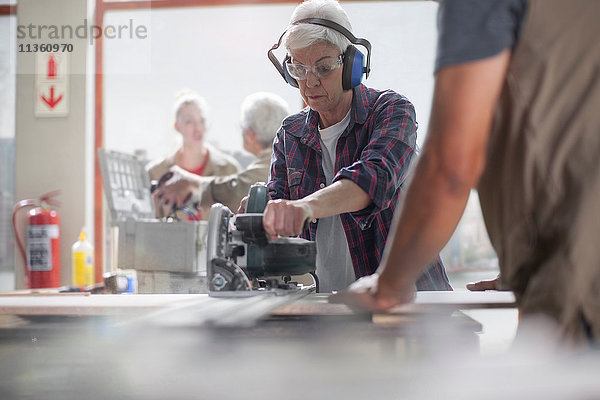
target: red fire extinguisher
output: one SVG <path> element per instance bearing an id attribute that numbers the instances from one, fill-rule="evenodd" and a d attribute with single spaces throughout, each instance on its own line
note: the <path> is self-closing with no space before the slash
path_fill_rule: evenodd
<path id="1" fill-rule="evenodd" d="M 26 271 L 26 286 L 30 288 L 52 288 L 60 286 L 60 240 L 59 213 L 51 206 L 58 206 L 58 202 L 54 198 L 59 192 L 55 191 L 43 195 L 38 199 L 28 199 L 18 202 L 13 209 L 12 222 L 18 247 L 22 256 Z M 27 222 L 27 228 L 26 245 L 24 246 L 17 228 L 17 212 L 25 207 L 36 207 L 28 211 Z"/>

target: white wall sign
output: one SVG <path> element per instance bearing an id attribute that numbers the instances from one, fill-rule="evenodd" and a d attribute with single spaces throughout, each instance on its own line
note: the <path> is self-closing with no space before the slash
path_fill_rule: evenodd
<path id="1" fill-rule="evenodd" d="M 36 56 L 36 83 L 35 115 L 38 117 L 60 117 L 68 115 L 69 107 L 69 95 L 68 91 L 69 77 L 69 53 L 63 52 L 39 52 Z"/>

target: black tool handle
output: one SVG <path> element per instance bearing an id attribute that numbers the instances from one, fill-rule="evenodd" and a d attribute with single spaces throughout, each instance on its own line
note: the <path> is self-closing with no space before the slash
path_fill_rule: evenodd
<path id="1" fill-rule="evenodd" d="M 249 192 L 246 208 L 246 213 L 263 213 L 266 207 L 269 197 L 267 186 L 263 184 L 257 184 L 251 186 Z"/>

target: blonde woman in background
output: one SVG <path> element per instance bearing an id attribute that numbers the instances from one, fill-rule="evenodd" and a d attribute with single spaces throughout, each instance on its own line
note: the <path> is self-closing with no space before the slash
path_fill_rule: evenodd
<path id="1" fill-rule="evenodd" d="M 177 180 L 178 172 L 182 170 L 200 176 L 225 176 L 236 173 L 240 170 L 240 165 L 235 159 L 219 150 L 205 141 L 205 137 L 208 124 L 208 105 L 204 98 L 194 92 L 186 90 L 178 95 L 174 106 L 175 114 L 174 128 L 182 136 L 182 145 L 176 152 L 163 159 L 156 160 L 148 164 L 147 168 L 150 180 L 162 183 L 168 180 L 170 176 Z M 169 214 L 173 207 L 169 199 L 155 196 L 157 217 L 163 217 Z"/>
<path id="2" fill-rule="evenodd" d="M 201 177 L 180 171 L 178 179 L 161 186 L 154 193 L 155 198 L 160 197 L 179 207 L 186 202 L 192 202 L 200 207 L 203 216 L 207 216 L 211 205 L 218 202 L 224 204 L 233 211 L 237 210 L 243 197 L 248 194 L 250 186 L 255 182 L 267 182 L 272 154 L 272 148 L 273 140 L 283 120 L 289 113 L 289 107 L 286 101 L 274 93 L 258 92 L 247 96 L 242 103 L 240 117 L 241 133 L 244 149 L 256 157 L 254 161 L 243 171 L 225 176 Z"/>

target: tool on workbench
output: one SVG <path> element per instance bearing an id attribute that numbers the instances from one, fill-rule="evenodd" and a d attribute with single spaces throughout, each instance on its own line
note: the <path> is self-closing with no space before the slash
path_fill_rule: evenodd
<path id="1" fill-rule="evenodd" d="M 273 241 L 267 237 L 262 224 L 263 213 L 268 200 L 268 191 L 266 185 L 254 185 L 250 189 L 245 213 L 235 215 L 223 204 L 217 203 L 211 207 L 208 226 L 207 252 L 208 283 L 210 292 L 237 291 L 246 291 L 256 289 L 301 289 L 305 287 L 292 280 L 292 276 L 310 274 L 314 279 L 314 287 L 318 292 L 318 280 L 315 273 L 316 253 L 316 243 L 300 238 L 279 238 Z"/>
<path id="2" fill-rule="evenodd" d="M 99 293 L 108 294 L 135 293 L 137 292 L 136 270 L 116 270 L 118 271 L 104 273 L 102 282 L 86 286 L 75 285 L 71 286 L 65 286 L 58 288 L 58 293 L 76 293 L 80 292 L 84 293 L 101 294 Z"/>

